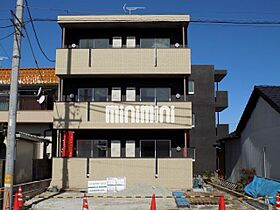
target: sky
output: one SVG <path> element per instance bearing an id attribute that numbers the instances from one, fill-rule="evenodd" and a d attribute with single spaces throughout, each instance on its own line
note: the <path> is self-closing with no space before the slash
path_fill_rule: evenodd
<path id="1" fill-rule="evenodd" d="M 255 85 L 280 85 L 280 25 L 243 25 L 221 24 L 190 23 L 188 29 L 188 44 L 191 49 L 191 58 L 192 64 L 208 64 L 215 65 L 215 69 L 226 69 L 228 74 L 219 85 L 219 90 L 227 90 L 229 94 L 229 107 L 220 114 L 220 123 L 228 123 L 230 126 L 230 131 L 234 131 L 237 125 L 251 93 Z M 56 19 L 57 15 L 78 14 L 124 14 L 123 5 L 145 7 L 145 9 L 134 12 L 134 14 L 189 14 L 192 20 L 221 20 L 244 21 L 280 21 L 280 0 L 274 0 L 173 0 L 79 0 L 29 0 L 28 2 L 33 18 L 47 18 Z M 10 10 L 14 9 L 16 1 L 6 0 L 1 3 L 0 12 L 0 57 L 7 57 L 8 59 L 0 60 L 0 67 L 11 67 L 11 57 L 13 36 L 1 41 L 1 38 L 13 32 L 11 28 L 1 28 L 1 26 L 10 25 Z M 35 26 L 41 43 L 44 50 L 50 59 L 55 59 L 55 49 L 60 47 L 61 37 L 61 30 L 55 21 L 50 22 L 35 22 Z M 40 52 L 33 35 L 31 25 L 27 23 L 26 27 L 32 42 L 38 63 L 40 67 L 54 67 L 54 63 L 47 61 Z M 36 67 L 26 37 L 23 37 L 21 67 Z M 27 11 L 24 11 L 24 19 L 28 19 Z"/>

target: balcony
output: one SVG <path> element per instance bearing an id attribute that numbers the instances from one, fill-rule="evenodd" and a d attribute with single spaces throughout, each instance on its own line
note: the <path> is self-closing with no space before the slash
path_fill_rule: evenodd
<path id="1" fill-rule="evenodd" d="M 47 102 L 48 100 L 46 99 L 45 103 L 41 104 L 38 103 L 35 96 L 31 96 L 27 95 L 25 96 L 19 96 L 18 101 L 17 122 L 20 123 L 52 123 L 53 119 L 53 114 L 51 101 Z M 8 96 L 1 96 L 0 99 L 0 122 L 7 122 L 8 120 L 9 98 Z"/>
<path id="2" fill-rule="evenodd" d="M 56 102 L 54 105 L 54 128 L 57 129 L 191 129 L 192 125 L 192 115 L 191 102 L 158 102 L 156 107 L 154 102 Z"/>
<path id="3" fill-rule="evenodd" d="M 216 91 L 215 104 L 216 108 L 215 109 L 216 112 L 220 112 L 227 108 L 228 106 L 228 91 Z"/>
<path id="4" fill-rule="evenodd" d="M 136 48 L 132 49 L 115 49 L 110 48 L 106 49 L 56 49 L 56 74 L 59 75 L 119 75 L 123 74 L 130 75 L 174 75 L 178 74 L 185 75 L 191 73 L 190 56 L 190 49 L 186 48 L 143 49 Z"/>

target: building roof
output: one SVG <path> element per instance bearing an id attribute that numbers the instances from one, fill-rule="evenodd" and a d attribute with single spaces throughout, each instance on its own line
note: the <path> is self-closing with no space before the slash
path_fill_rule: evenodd
<path id="1" fill-rule="evenodd" d="M 145 22 L 177 22 L 186 23 L 190 21 L 190 16 L 188 15 L 68 15 L 66 16 L 58 16 L 58 23 L 86 23 L 84 22 L 91 23 L 111 23 L 118 22 L 118 23 L 122 22 L 126 23 Z"/>
<path id="2" fill-rule="evenodd" d="M 245 127 L 256 105 L 259 98 L 260 97 L 261 97 L 273 108 L 279 113 L 280 113 L 280 86 L 255 86 L 253 91 L 245 108 L 237 127 L 235 132 L 239 135 Z"/>
<path id="3" fill-rule="evenodd" d="M 58 78 L 55 74 L 55 69 L 53 68 L 39 68 L 41 69 L 33 68 L 21 68 L 19 72 L 19 84 L 22 85 L 26 85 L 45 84 L 58 84 Z M 10 83 L 10 77 L 11 69 L 5 68 L 0 68 L 0 85 L 9 85 Z"/>
<path id="4" fill-rule="evenodd" d="M 27 133 L 21 132 L 17 132 L 16 135 L 16 139 L 19 140 L 24 140 L 33 142 L 37 142 L 52 143 L 49 139 L 39 136 L 32 135 Z"/>

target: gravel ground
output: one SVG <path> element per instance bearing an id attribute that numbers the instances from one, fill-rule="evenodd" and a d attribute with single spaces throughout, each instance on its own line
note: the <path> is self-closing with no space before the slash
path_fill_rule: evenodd
<path id="1" fill-rule="evenodd" d="M 89 210 L 148 210 L 150 206 L 151 199 L 145 199 L 141 198 L 137 199 L 129 199 L 117 198 L 113 199 L 107 198 L 88 198 Z M 82 207 L 82 198 L 50 198 L 32 205 L 32 210 L 59 210 L 63 209 L 72 210 L 80 210 Z M 139 185 L 134 187 L 117 193 L 113 193 L 103 194 L 104 195 L 115 195 L 120 196 L 124 195 L 129 196 L 133 196 L 137 195 L 142 196 L 149 196 L 154 193 L 159 196 L 162 195 L 172 195 L 172 189 L 168 189 L 157 186 Z M 166 199 L 158 198 L 156 201 L 157 206 L 157 210 L 178 210 L 174 199 Z M 227 205 L 227 210 L 254 210 L 250 206 L 239 201 L 235 200 L 236 201 L 231 201 L 229 205 Z M 200 205 L 192 205 L 190 209 L 197 210 L 217 210 L 219 206 L 215 205 L 210 206 Z M 64 192 L 58 196 L 80 196 L 83 194 L 79 192 Z M 27 204 L 30 204 L 41 199 L 35 198 L 28 201 Z M 46 192 L 40 195 L 44 196 L 49 196 L 54 193 Z M 91 195 L 103 195 L 101 194 L 88 194 Z M 176 191 L 184 191 L 183 189 L 179 190 Z M 185 210 L 181 208 L 180 208 L 180 210 Z M 226 196 L 230 195 L 225 194 Z"/>

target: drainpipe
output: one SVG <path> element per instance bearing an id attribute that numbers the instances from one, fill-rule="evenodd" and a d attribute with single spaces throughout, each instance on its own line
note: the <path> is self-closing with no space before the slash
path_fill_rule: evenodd
<path id="1" fill-rule="evenodd" d="M 266 164 L 266 147 L 263 147 L 263 165 L 264 169 L 263 167 L 264 175 L 265 179 L 267 177 Z"/>

